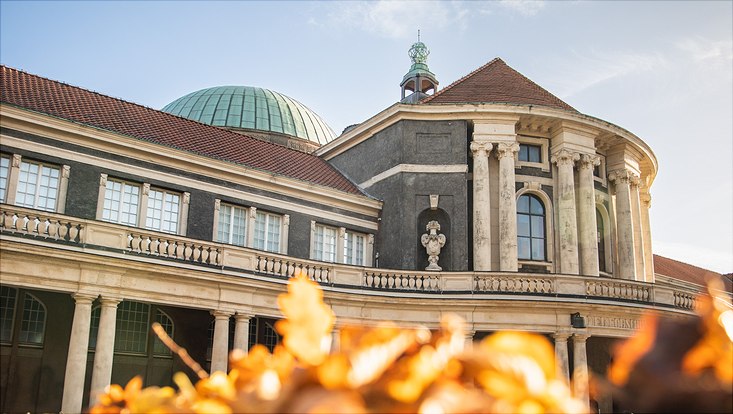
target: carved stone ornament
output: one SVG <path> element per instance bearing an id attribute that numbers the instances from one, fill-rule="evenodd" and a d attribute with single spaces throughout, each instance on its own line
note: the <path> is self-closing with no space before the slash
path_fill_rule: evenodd
<path id="1" fill-rule="evenodd" d="M 566 150 L 567 149 L 563 149 L 552 155 L 551 162 L 557 164 L 558 166 L 567 165 L 571 166 L 580 159 L 580 154 Z"/>
<path id="2" fill-rule="evenodd" d="M 600 157 L 594 155 L 584 154 L 580 156 L 579 165 L 579 169 L 591 169 L 595 167 L 600 165 L 601 161 Z"/>
<path id="3" fill-rule="evenodd" d="M 614 170 L 608 174 L 608 179 L 616 184 L 620 183 L 624 184 L 628 184 L 639 178 L 635 174 L 627 169 L 623 168 L 622 169 Z"/>
<path id="4" fill-rule="evenodd" d="M 517 153 L 519 152 L 520 147 L 518 143 L 514 142 L 512 143 L 499 143 L 497 146 L 496 157 L 500 160 L 505 157 L 515 158 Z"/>
<path id="5" fill-rule="evenodd" d="M 426 227 L 427 233 L 421 236 L 421 243 L 426 249 L 428 256 L 429 265 L 424 269 L 431 271 L 441 271 L 443 268 L 438 265 L 439 255 L 442 248 L 446 242 L 446 237 L 442 234 L 437 234 L 440 229 L 440 224 L 436 221 L 430 221 Z"/>
<path id="6" fill-rule="evenodd" d="M 470 144 L 470 149 L 474 158 L 477 157 L 487 157 L 494 145 L 488 142 L 480 141 L 472 141 Z"/>

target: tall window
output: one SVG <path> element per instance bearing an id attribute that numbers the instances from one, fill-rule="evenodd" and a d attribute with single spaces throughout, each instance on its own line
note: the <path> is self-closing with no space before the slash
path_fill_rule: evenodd
<path id="1" fill-rule="evenodd" d="M 146 228 L 163 232 L 177 234 L 180 209 L 180 195 L 163 190 L 151 189 L 148 196 L 148 204 L 146 220 Z"/>
<path id="2" fill-rule="evenodd" d="M 518 161 L 534 162 L 538 163 L 542 162 L 541 155 L 541 146 L 537 145 L 525 144 L 520 144 L 520 147 L 518 157 Z"/>
<path id="3" fill-rule="evenodd" d="M 173 338 L 174 334 L 174 325 L 172 319 L 166 313 L 161 310 L 156 308 L 155 313 L 155 322 L 159 323 L 169 337 Z M 153 354 L 160 356 L 171 356 L 172 352 L 156 335 L 153 344 Z"/>
<path id="4" fill-rule="evenodd" d="M 273 252 L 280 252 L 280 246 L 282 217 L 277 215 L 258 211 L 256 214 L 254 230 L 253 247 L 257 249 Z"/>
<path id="5" fill-rule="evenodd" d="M 606 268 L 605 242 L 605 236 L 603 218 L 599 210 L 596 208 L 597 234 L 598 251 L 599 269 L 601 271 L 607 271 Z"/>
<path id="6" fill-rule="evenodd" d="M 544 261 L 546 257 L 545 214 L 545 208 L 539 198 L 533 195 L 521 195 L 517 202 L 517 223 L 518 245 L 518 259 Z"/>
<path id="7" fill-rule="evenodd" d="M 137 226 L 137 221 L 140 198 L 140 186 L 134 185 L 121 181 L 113 180 L 107 180 L 106 186 L 102 220 L 132 226 Z"/>
<path id="8" fill-rule="evenodd" d="M 4 155 L 0 157 L 0 203 L 5 202 L 6 198 L 6 194 L 8 183 L 8 179 L 10 167 L 10 158 Z"/>
<path id="9" fill-rule="evenodd" d="M 316 224 L 314 233 L 313 250 L 312 259 L 330 262 L 336 262 L 336 249 L 337 229 L 335 228 Z"/>
<path id="10" fill-rule="evenodd" d="M 344 248 L 344 263 L 356 265 L 364 265 L 365 260 L 365 235 L 348 231 L 345 233 Z"/>
<path id="11" fill-rule="evenodd" d="M 26 161 L 22 161 L 20 167 L 20 172 L 16 197 L 16 205 L 48 211 L 55 211 L 57 202 L 60 175 L 60 171 L 58 167 L 51 166 L 40 163 Z"/>
<path id="12" fill-rule="evenodd" d="M 219 242 L 232 244 L 242 246 L 246 246 L 246 239 L 247 209 L 225 204 L 221 204 L 219 214 L 219 219 L 217 233 L 217 241 Z"/>
<path id="13" fill-rule="evenodd" d="M 150 306 L 144 303 L 129 301 L 122 301 L 118 306 L 116 319 L 115 352 L 140 353 L 145 353 L 147 348 L 147 337 L 148 331 Z"/>

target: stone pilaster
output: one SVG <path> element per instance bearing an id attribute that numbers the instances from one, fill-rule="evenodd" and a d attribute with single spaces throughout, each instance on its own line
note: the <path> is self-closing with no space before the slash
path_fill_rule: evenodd
<path id="1" fill-rule="evenodd" d="M 575 396 L 587 404 L 589 403 L 589 374 L 587 360 L 586 340 L 591 336 L 587 334 L 574 334 L 573 337 L 574 362 L 573 383 Z"/>
<path id="2" fill-rule="evenodd" d="M 253 315 L 240 313 L 239 312 L 234 316 L 235 320 L 234 345 L 233 343 L 234 349 L 241 349 L 246 353 L 248 352 L 250 319 L 251 319 Z"/>
<path id="3" fill-rule="evenodd" d="M 642 187 L 640 195 L 641 207 L 641 216 L 642 234 L 644 242 L 643 246 L 644 250 L 645 268 L 645 281 L 653 284 L 655 280 L 654 273 L 652 243 L 649 212 L 651 205 L 651 196 L 648 191 L 648 188 Z"/>
<path id="4" fill-rule="evenodd" d="M 61 408 L 61 413 L 78 413 L 82 411 L 82 402 L 84 391 L 85 374 L 86 370 L 91 316 L 91 305 L 95 298 L 94 296 L 81 294 L 74 294 L 75 306 L 68 351 Z"/>
<path id="5" fill-rule="evenodd" d="M 580 270 L 581 274 L 586 275 L 599 276 L 599 270 L 598 247 L 597 234 L 597 228 L 595 206 L 595 196 L 593 172 L 594 167 L 600 165 L 600 157 L 593 155 L 583 154 L 580 158 L 578 165 L 578 221 Z"/>
<path id="6" fill-rule="evenodd" d="M 211 366 L 210 372 L 218 371 L 227 372 L 228 360 L 229 319 L 232 315 L 230 312 L 214 311 L 210 313 L 215 317 L 214 334 L 212 347 Z"/>
<path id="7" fill-rule="evenodd" d="M 631 210 L 633 234 L 635 260 L 636 280 L 645 281 L 645 270 L 644 243 L 641 221 L 641 206 L 639 190 L 640 181 L 638 176 L 633 176 L 630 181 Z"/>
<path id="8" fill-rule="evenodd" d="M 554 339 L 554 345 L 556 364 L 557 374 L 558 378 L 569 381 L 569 361 L 568 346 L 567 342 L 570 335 L 569 333 L 558 332 L 552 335 Z"/>
<path id="9" fill-rule="evenodd" d="M 17 189 L 20 173 L 20 169 L 22 158 L 20 154 L 13 154 L 11 161 L 7 179 L 7 186 L 5 196 L 5 203 L 11 205 L 15 204 Z"/>
<path id="10" fill-rule="evenodd" d="M 487 271 L 491 270 L 491 237 L 490 204 L 489 162 L 488 158 L 489 154 L 493 147 L 491 143 L 482 141 L 472 141 L 470 147 L 473 157 L 473 262 L 475 271 Z"/>
<path id="11" fill-rule="evenodd" d="M 100 300 L 100 317 L 95 349 L 94 360 L 91 382 L 90 402 L 90 406 L 95 405 L 98 401 L 98 397 L 111 382 L 111 378 L 113 362 L 116 322 L 117 307 L 121 300 L 117 298 L 102 297 Z"/>
<path id="12" fill-rule="evenodd" d="M 625 169 L 611 171 L 608 177 L 610 181 L 614 183 L 616 195 L 616 204 L 615 208 L 616 212 L 617 229 L 616 231 L 617 237 L 618 269 L 617 276 L 624 279 L 636 280 L 636 269 L 634 245 L 631 196 L 630 185 L 630 181 L 634 178 L 634 174 Z"/>
<path id="13" fill-rule="evenodd" d="M 499 236 L 500 266 L 500 271 L 518 271 L 517 233 L 517 228 L 515 186 L 515 159 L 516 155 L 519 150 L 519 144 L 515 142 L 513 143 L 498 143 L 496 155 L 499 161 Z"/>
<path id="14" fill-rule="evenodd" d="M 579 274 L 579 268 L 576 205 L 574 185 L 574 174 L 573 170 L 574 164 L 580 158 L 579 154 L 562 149 L 551 156 L 551 162 L 557 165 L 557 180 L 558 182 L 556 200 L 557 200 L 558 220 L 557 230 L 560 247 L 559 269 L 561 273 L 570 274 Z"/>

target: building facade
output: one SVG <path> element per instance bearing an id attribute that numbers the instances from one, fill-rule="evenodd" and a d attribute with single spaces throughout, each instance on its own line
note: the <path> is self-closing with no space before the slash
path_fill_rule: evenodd
<path id="1" fill-rule="evenodd" d="M 298 101 L 267 89 L 238 86 L 210 88 L 184 96 L 158 111 L 3 66 L 0 142 L 1 395 L 3 412 L 28 411 L 80 412 L 109 383 L 123 383 L 141 373 L 147 385 L 168 385 L 173 372 L 187 370 L 150 332 L 149 325 L 157 321 L 197 360 L 211 370 L 226 370 L 228 351 L 261 343 L 273 346 L 279 340 L 272 323 L 280 316 L 275 300 L 295 272 L 304 272 L 323 286 L 326 300 L 340 320 L 367 323 L 388 319 L 405 326 L 437 326 L 443 314 L 454 313 L 466 319 L 474 340 L 499 330 L 523 330 L 545 334 L 554 344 L 562 374 L 605 371 L 612 342 L 632 334 L 642 313 L 653 309 L 673 317 L 690 316 L 702 279 L 683 263 L 664 273 L 655 272 L 652 250 L 649 220 L 650 194 L 658 163 L 649 145 L 623 128 L 579 112 L 497 59 L 439 91 L 436 77 L 428 70 L 426 49 L 420 42 L 411 49 L 412 66 L 402 82 L 402 101 L 336 136 L 323 120 Z M 614 407 L 607 397 L 595 402 L 606 412 Z M 425 270 L 433 262 L 441 270 Z"/>

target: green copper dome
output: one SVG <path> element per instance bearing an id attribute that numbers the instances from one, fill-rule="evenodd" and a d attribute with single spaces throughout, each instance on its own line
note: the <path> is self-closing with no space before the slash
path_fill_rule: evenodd
<path id="1" fill-rule="evenodd" d="M 299 102 L 285 95 L 267 89 L 247 86 L 220 86 L 200 90 L 186 95 L 165 106 L 162 111 L 210 125 L 234 129 L 245 129 L 284 134 L 304 139 L 316 145 L 323 145 L 334 139 L 336 135 L 330 127 L 315 113 Z"/>

